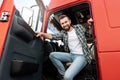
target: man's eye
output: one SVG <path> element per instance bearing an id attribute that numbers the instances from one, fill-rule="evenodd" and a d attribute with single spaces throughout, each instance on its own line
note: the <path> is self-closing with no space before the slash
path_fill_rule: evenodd
<path id="1" fill-rule="evenodd" d="M 64 22 L 67 23 L 67 22 L 68 21 Z"/>

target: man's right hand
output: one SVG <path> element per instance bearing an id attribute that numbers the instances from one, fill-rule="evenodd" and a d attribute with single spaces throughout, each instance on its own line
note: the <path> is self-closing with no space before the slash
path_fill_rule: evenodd
<path id="1" fill-rule="evenodd" d="M 42 32 L 35 32 L 37 38 L 38 37 L 42 37 L 44 33 Z"/>
<path id="2" fill-rule="evenodd" d="M 52 39 L 52 35 L 48 33 L 38 32 L 34 32 L 36 33 L 36 37 L 43 37 L 47 39 Z"/>
<path id="3" fill-rule="evenodd" d="M 93 19 L 91 18 L 87 20 L 87 23 L 90 25 L 92 25 Z"/>

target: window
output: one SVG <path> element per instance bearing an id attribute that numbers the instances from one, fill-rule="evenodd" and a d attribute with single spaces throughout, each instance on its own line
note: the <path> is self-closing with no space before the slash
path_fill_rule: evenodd
<path id="1" fill-rule="evenodd" d="M 3 0 L 0 0 L 0 8 L 3 2 Z"/>
<path id="2" fill-rule="evenodd" d="M 38 6 L 35 0 L 28 0 L 30 1 L 26 0 L 21 0 L 23 1 L 19 0 L 14 0 L 16 9 L 19 11 L 22 17 L 26 22 L 27 23 L 29 24 L 29 27 L 30 25 L 34 32 L 35 31 L 41 31 L 42 24 L 43 18 L 43 9 L 42 8 L 44 7 L 40 7 L 43 5 L 39 6 L 41 5 Z"/>

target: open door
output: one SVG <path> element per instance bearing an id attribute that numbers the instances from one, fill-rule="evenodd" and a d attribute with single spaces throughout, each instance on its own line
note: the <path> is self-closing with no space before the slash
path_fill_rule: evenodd
<path id="1" fill-rule="evenodd" d="M 91 19 L 93 19 L 92 9 L 90 3 L 91 2 L 86 2 L 80 1 L 79 0 L 77 4 L 74 3 L 77 1 L 70 3 L 68 0 L 65 5 L 65 1 L 64 3 L 60 3 L 60 1 L 57 1 L 58 3 L 57 5 L 54 1 L 55 0 L 52 0 L 53 2 L 49 8 L 48 9 L 48 13 L 50 14 L 48 18 L 49 19 L 46 19 L 48 23 L 45 29 L 47 34 L 48 33 L 55 34 L 60 32 L 62 29 L 61 25 L 60 27 L 59 19 L 58 19 L 60 15 L 64 14 L 70 17 L 71 21 L 73 25 L 79 24 L 83 25 L 83 26 L 85 29 L 86 30 L 85 33 L 84 32 L 87 42 L 88 46 L 91 52 L 92 58 L 91 63 L 89 64 L 84 68 L 75 76 L 74 80 L 98 80 L 98 73 L 97 62 L 97 58 L 96 53 L 97 55 L 96 48 L 95 39 L 96 39 L 94 31 L 94 24 L 93 22 L 89 22 L 92 24 L 88 24 L 88 20 Z M 48 59 L 44 62 L 43 66 L 43 70 L 44 80 L 60 80 L 60 74 L 58 73 L 56 68 L 54 67 L 49 59 Z M 64 42 L 63 44 L 62 40 L 51 40 L 45 39 L 46 47 L 45 46 L 46 50 L 45 53 L 47 57 L 52 52 L 64 52 Z M 68 68 L 70 64 L 65 62 L 65 63 L 63 62 L 65 69 L 67 69 Z M 60 6 L 58 6 L 58 4 L 62 5 Z M 67 2 L 69 3 L 68 5 Z M 55 5 L 52 5 L 53 4 Z M 78 64 L 79 66 L 79 63 Z"/>
<path id="2" fill-rule="evenodd" d="M 11 9 L 11 11 L 12 13 L 8 16 L 12 18 L 7 20 L 9 21 L 3 22 L 1 20 L 1 24 L 9 24 L 6 26 L 2 25 L 0 27 L 4 27 L 4 28 L 8 27 L 8 30 L 6 30 L 6 37 L 4 43 L 3 49 L 1 55 L 2 53 L 0 60 L 0 80 L 41 80 L 41 73 L 43 60 L 44 54 L 44 50 L 43 43 L 41 39 L 37 39 L 33 30 L 31 27 L 31 25 L 27 24 L 27 22 L 21 17 L 20 13 L 21 12 L 14 8 L 13 1 L 9 0 L 3 0 L 5 1 L 3 7 L 2 5 L 2 9 L 5 11 L 7 11 L 11 12 L 7 9 L 10 7 L 15 9 Z M 10 5 L 11 6 L 6 6 L 6 5 Z M 0 34 L 2 34 L 1 32 Z M 5 7 L 7 8 L 4 8 Z"/>

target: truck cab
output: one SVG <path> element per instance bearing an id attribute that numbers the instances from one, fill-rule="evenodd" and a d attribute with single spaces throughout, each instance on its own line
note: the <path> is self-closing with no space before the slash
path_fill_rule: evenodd
<path id="1" fill-rule="evenodd" d="M 119 60 L 120 62 L 120 40 L 119 35 L 120 29 L 120 11 L 118 11 L 120 7 L 119 2 L 120 1 L 106 0 L 47 0 L 50 2 L 46 4 L 45 5 L 45 0 L 34 0 L 36 1 L 30 0 L 29 1 L 23 0 L 1 0 L 0 3 L 0 80 L 55 80 L 59 80 L 60 75 L 59 74 L 49 59 L 49 54 L 54 51 L 64 51 L 63 47 L 64 45 L 62 41 L 60 40 L 52 40 L 41 38 L 37 38 L 35 32 L 35 31 L 49 33 L 54 34 L 59 33 L 62 29 L 58 20 L 58 17 L 62 14 L 69 16 L 72 21 L 72 24 L 80 24 L 84 26 L 86 30 L 85 34 L 88 46 L 91 51 L 92 59 L 91 64 L 89 64 L 81 71 L 77 75 L 74 79 L 75 80 L 120 80 L 119 73 L 120 75 L 120 68 L 119 70 L 120 65 Z M 87 21 L 89 19 L 92 18 L 93 20 L 92 24 L 89 28 Z M 69 64 L 67 63 L 63 63 L 66 68 L 66 70 L 69 66 Z"/>

